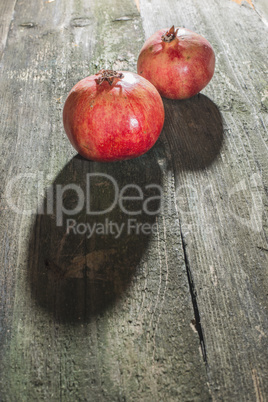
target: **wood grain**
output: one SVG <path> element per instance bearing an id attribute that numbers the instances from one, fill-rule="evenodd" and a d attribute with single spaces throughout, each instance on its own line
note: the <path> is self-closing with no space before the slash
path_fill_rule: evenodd
<path id="1" fill-rule="evenodd" d="M 17 0 L 2 0 L 0 4 L 0 60 L 5 47 L 8 35 L 8 32 L 12 21 L 14 9 L 16 1 Z"/>
<path id="2" fill-rule="evenodd" d="M 267 383 L 267 333 L 268 327 L 267 304 L 267 181 L 268 177 L 267 160 L 267 53 L 266 48 L 267 28 L 256 12 L 248 7 L 239 7 L 236 3 L 210 0 L 205 3 L 189 0 L 185 2 L 168 0 L 165 4 L 156 0 L 151 2 L 141 1 L 141 13 L 147 37 L 160 28 L 174 25 L 187 27 L 204 35 L 213 45 L 216 55 L 216 70 L 213 80 L 203 92 L 207 97 L 200 95 L 184 102 L 166 101 L 166 121 L 165 134 L 172 156 L 176 186 L 177 208 L 187 264 L 192 277 L 205 345 L 210 388 L 214 400 L 265 400 L 268 394 Z M 221 113 L 223 124 L 223 137 L 218 128 L 221 124 L 217 107 Z"/>
<path id="3" fill-rule="evenodd" d="M 77 156 L 69 143 L 62 126 L 62 107 L 68 92 L 77 81 L 101 68 L 128 69 L 135 71 L 137 55 L 143 41 L 141 19 L 133 2 L 128 0 L 114 2 L 110 0 L 70 2 L 66 0 L 46 2 L 18 1 L 0 69 L 0 89 L 4 100 L 0 120 L 1 224 L 0 277 L 1 295 L 0 324 L 1 328 L 0 385 L 1 401 L 52 401 L 199 400 L 210 400 L 206 371 L 194 320 L 195 315 L 190 294 L 182 240 L 173 233 L 180 233 L 175 206 L 174 178 L 170 155 L 165 137 L 146 155 L 133 161 L 111 164 L 90 163 Z M 165 194 L 161 212 L 151 217 L 143 214 L 138 218 L 143 222 L 156 223 L 157 231 L 149 236 L 124 236 L 117 241 L 111 236 L 67 236 L 65 226 L 57 226 L 57 212 L 49 207 L 54 190 L 72 182 L 84 187 L 87 173 L 108 174 L 115 178 L 120 186 L 135 183 L 143 187 L 149 184 L 160 184 Z M 92 208 L 104 208 L 113 196 L 113 191 L 102 176 L 95 183 L 92 199 Z M 126 223 L 126 218 L 117 208 L 104 217 Z M 65 208 L 72 208 L 77 201 L 73 193 L 65 192 Z M 81 223 L 95 222 L 83 209 L 75 217 Z"/>
<path id="4" fill-rule="evenodd" d="M 17 2 L 12 23 L 11 19 L 14 2 L 7 1 L 0 6 L 5 12 L 2 38 L 5 48 L 1 62 L 0 89 L 3 100 L 0 119 L 1 230 L 0 271 L 0 399 L 4 401 L 154 400 L 181 401 L 192 400 L 265 401 L 268 394 L 267 385 L 267 266 L 267 177 L 267 108 L 266 43 L 267 29 L 255 3 L 255 10 L 244 2 L 242 6 L 230 1 L 208 0 L 205 4 L 194 0 L 161 2 L 157 0 L 140 2 L 142 21 L 133 1 L 59 1 L 37 2 Z M 203 34 L 213 45 L 217 59 L 215 76 L 203 94 L 182 102 L 165 100 L 166 122 L 160 139 L 152 151 L 137 160 L 112 164 L 91 163 L 77 156 L 70 146 L 62 127 L 62 107 L 68 92 L 77 81 L 103 67 L 136 71 L 136 59 L 143 40 L 159 28 L 171 26 L 175 22 Z M 134 183 L 143 187 L 152 183 L 160 185 L 165 193 L 162 210 L 154 216 L 140 215 L 140 223 L 155 223 L 158 231 L 150 236 L 125 236 L 117 240 L 112 236 L 66 235 L 66 226 L 56 226 L 56 209 L 46 210 L 58 186 L 75 183 L 84 189 L 87 173 L 109 174 L 122 186 Z M 95 183 L 92 199 L 92 208 L 104 208 L 113 198 L 112 186 L 101 177 Z M 95 220 L 82 208 L 75 218 L 81 223 L 93 223 L 106 218 L 127 225 L 127 218 L 118 208 Z M 65 192 L 65 206 L 72 208 L 77 201 L 73 194 Z M 32 213 L 23 215 L 15 211 L 12 202 L 21 212 L 32 209 Z"/>
<path id="5" fill-rule="evenodd" d="M 264 0 L 255 0 L 254 2 L 254 6 L 256 11 L 262 20 L 264 24 L 268 27 L 268 6 L 266 1 Z"/>

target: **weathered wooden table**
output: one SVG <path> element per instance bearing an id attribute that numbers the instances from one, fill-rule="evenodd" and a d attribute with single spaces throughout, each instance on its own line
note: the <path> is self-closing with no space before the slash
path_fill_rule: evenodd
<path id="1" fill-rule="evenodd" d="M 267 202 L 268 162 L 267 142 L 268 106 L 267 61 L 268 11 L 264 1 L 208 0 L 204 2 L 193 0 L 142 1 L 124 0 L 0 0 L 0 82 L 1 104 L 0 126 L 1 218 L 0 322 L 1 368 L 0 401 L 259 401 L 268 400 L 267 296 L 268 290 Z M 62 122 L 62 108 L 68 92 L 77 81 L 104 68 L 136 71 L 137 56 L 144 40 L 157 30 L 173 24 L 186 27 L 204 35 L 213 45 L 216 55 L 216 71 L 211 83 L 198 96 L 186 101 L 164 101 L 166 120 L 160 139 L 149 153 L 135 160 L 106 164 L 89 162 L 77 156 L 64 133 Z M 91 211 L 102 211 L 113 204 L 116 184 L 120 192 L 126 185 L 138 185 L 147 203 L 138 216 L 123 212 L 117 202 L 107 213 L 92 215 L 84 203 L 75 216 L 60 212 L 74 209 L 82 199 L 69 185 L 77 184 L 90 201 Z M 145 206 L 156 212 L 160 200 L 147 200 L 154 195 L 151 184 L 160 186 L 164 193 L 160 212 L 148 215 Z M 67 233 L 65 215 L 81 224 L 77 233 Z M 128 225 L 131 218 L 134 228 L 117 236 L 114 223 Z M 106 233 L 90 233 L 84 229 L 95 225 L 106 227 Z M 136 222 L 155 229 L 137 233 Z M 137 211 L 138 201 L 128 204 L 128 210 Z"/>

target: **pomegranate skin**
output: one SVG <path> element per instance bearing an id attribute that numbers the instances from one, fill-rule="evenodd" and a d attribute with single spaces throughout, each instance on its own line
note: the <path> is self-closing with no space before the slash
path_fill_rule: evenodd
<path id="1" fill-rule="evenodd" d="M 162 29 L 153 34 L 144 44 L 140 52 L 137 64 L 137 72 L 152 83 L 163 97 L 171 99 L 184 99 L 192 97 L 201 91 L 209 82 L 213 76 L 215 65 L 215 55 L 211 45 L 203 36 L 184 28 L 179 27 L 174 39 L 169 42 L 162 41 L 162 37 L 169 29 Z"/>
<path id="2" fill-rule="evenodd" d="M 65 102 L 63 113 L 63 122 L 66 133 L 71 143 L 80 155 L 91 160 L 104 162 L 135 158 L 145 153 L 154 145 L 160 134 L 164 123 L 164 109 L 161 97 L 153 85 L 148 81 L 135 73 L 120 71 L 119 74 L 123 74 L 122 79 L 115 78 L 110 85 L 109 81 L 98 82 L 99 74 L 93 75 L 79 81 L 71 90 Z"/>

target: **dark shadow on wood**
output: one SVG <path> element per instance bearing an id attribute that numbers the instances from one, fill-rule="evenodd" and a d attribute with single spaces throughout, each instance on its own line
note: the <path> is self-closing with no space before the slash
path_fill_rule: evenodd
<path id="1" fill-rule="evenodd" d="M 207 97 L 201 94 L 198 94 L 190 99 L 178 101 L 174 100 L 163 99 L 164 103 L 166 116 L 164 128 L 164 132 L 170 147 L 173 162 L 177 173 L 182 170 L 200 170 L 204 169 L 212 164 L 219 154 L 223 141 L 223 126 L 222 117 L 217 106 Z"/>
<path id="2" fill-rule="evenodd" d="M 50 188 L 53 198 L 46 194 L 32 229 L 30 239 L 28 260 L 29 264 L 28 276 L 31 286 L 32 298 L 42 307 L 51 313 L 58 322 L 80 322 L 89 320 L 114 305 L 125 293 L 138 269 L 140 261 L 148 245 L 151 235 L 148 227 L 154 224 L 158 212 L 151 215 L 143 211 L 143 201 L 159 195 L 159 189 L 145 187 L 154 184 L 161 186 L 162 175 L 154 154 L 161 152 L 161 144 L 157 143 L 152 151 L 136 159 L 113 163 L 100 163 L 88 161 L 79 156 L 74 157 L 64 168 L 56 178 Z M 113 204 L 115 192 L 111 177 L 117 183 L 119 191 L 126 185 L 137 185 L 142 191 L 144 200 L 125 200 L 122 205 L 129 211 L 134 212 L 142 209 L 142 214 L 132 215 L 123 212 L 118 203 L 106 213 L 93 215 L 86 210 L 86 201 L 80 212 L 73 215 L 63 214 L 62 225 L 60 221 L 61 212 L 60 201 L 63 197 L 64 209 L 73 210 L 78 204 L 78 196 L 76 190 L 65 189 L 62 197 L 58 196 L 66 185 L 74 184 L 80 187 L 86 199 L 90 199 L 91 211 L 103 211 Z M 96 233 L 97 226 L 90 238 L 88 228 L 85 234 L 73 233 L 78 230 L 82 233 L 85 229 L 85 224 L 98 225 L 100 232 Z M 150 201 L 147 206 L 150 211 L 157 211 L 160 206 L 160 200 L 155 198 Z M 136 224 L 148 223 L 146 233 L 137 229 Z M 86 195 L 86 177 L 90 177 L 90 194 Z M 72 222 L 67 219 L 74 219 L 77 225 L 67 233 L 67 228 Z M 138 196 L 137 190 L 126 190 L 125 195 Z M 115 227 L 115 223 L 123 227 L 120 237 Z M 134 229 L 127 230 L 131 218 Z M 48 207 L 51 203 L 50 199 L 53 199 L 53 208 Z M 56 204 L 57 198 L 59 207 L 57 212 Z"/>

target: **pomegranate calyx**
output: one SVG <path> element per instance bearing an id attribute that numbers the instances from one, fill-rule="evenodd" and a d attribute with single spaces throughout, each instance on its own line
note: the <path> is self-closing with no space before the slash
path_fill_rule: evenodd
<path id="1" fill-rule="evenodd" d="M 175 29 L 174 24 L 170 29 L 161 36 L 162 41 L 170 43 L 168 42 L 170 42 L 176 38 L 177 37 L 178 29 L 175 31 Z"/>
<path id="2" fill-rule="evenodd" d="M 111 86 L 115 78 L 121 79 L 125 76 L 123 74 L 113 70 L 107 70 L 103 69 L 96 73 L 96 75 L 101 75 L 100 77 L 96 79 L 97 84 L 99 85 L 103 83 L 104 81 L 108 81 L 108 82 Z"/>

